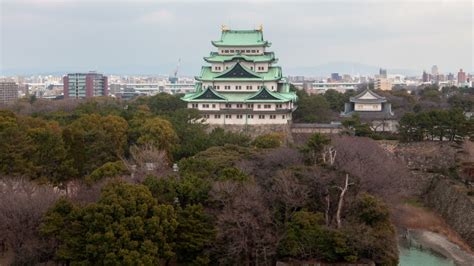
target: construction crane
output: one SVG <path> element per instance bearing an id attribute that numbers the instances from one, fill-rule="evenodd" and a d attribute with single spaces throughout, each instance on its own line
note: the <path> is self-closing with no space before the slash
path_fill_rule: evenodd
<path id="1" fill-rule="evenodd" d="M 181 60 L 179 57 L 178 63 L 175 69 L 173 74 L 169 76 L 169 82 L 173 84 L 177 83 L 178 79 L 177 75 L 179 70 Z"/>

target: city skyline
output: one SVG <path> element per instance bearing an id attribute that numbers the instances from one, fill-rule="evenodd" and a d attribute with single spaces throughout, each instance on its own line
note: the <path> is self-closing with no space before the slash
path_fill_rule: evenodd
<path id="1" fill-rule="evenodd" d="M 170 74 L 181 57 L 180 75 L 193 75 L 198 73 L 203 56 L 207 56 L 210 48 L 208 41 L 218 39 L 217 30 L 223 23 L 235 29 L 252 29 L 263 23 L 265 37 L 274 41 L 272 49 L 278 52 L 281 65 L 285 65 L 285 74 L 338 71 L 342 73 L 358 74 L 334 68 L 338 67 L 375 69 L 379 67 L 412 71 L 419 74 L 423 70 L 429 71 L 432 65 L 438 65 L 440 73 L 456 73 L 461 68 L 468 72 L 473 72 L 472 29 L 472 7 L 469 1 L 421 1 L 413 4 L 405 1 L 380 4 L 368 1 L 306 2 L 276 2 L 271 5 L 272 12 L 268 12 L 268 1 L 231 3 L 213 2 L 161 2 L 142 1 L 113 3 L 109 1 L 54 1 L 46 0 L 10 1 L 2 1 L 1 46 L 1 74 L 5 75 L 96 70 L 106 73 L 129 74 Z M 72 29 L 74 34 L 67 33 Z"/>

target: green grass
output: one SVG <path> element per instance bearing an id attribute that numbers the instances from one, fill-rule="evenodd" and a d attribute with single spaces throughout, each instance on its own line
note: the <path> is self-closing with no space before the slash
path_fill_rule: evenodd
<path id="1" fill-rule="evenodd" d="M 423 208 L 425 207 L 423 203 L 419 200 L 421 199 L 415 198 L 408 198 L 404 200 L 403 199 L 403 203 L 411 206 L 419 208 Z"/>

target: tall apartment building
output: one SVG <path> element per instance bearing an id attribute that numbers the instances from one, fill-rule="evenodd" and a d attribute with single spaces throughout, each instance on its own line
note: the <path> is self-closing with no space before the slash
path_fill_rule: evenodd
<path id="1" fill-rule="evenodd" d="M 391 90 L 392 88 L 392 84 L 390 80 L 386 78 L 380 77 L 379 77 L 374 80 L 374 89 L 377 90 Z"/>
<path id="2" fill-rule="evenodd" d="M 424 70 L 422 76 L 422 80 L 423 82 L 427 82 L 431 81 L 431 75 L 429 74 L 425 71 Z"/>
<path id="3" fill-rule="evenodd" d="M 458 84 L 462 84 L 466 83 L 466 73 L 462 70 L 464 69 L 460 69 L 459 73 L 458 71 L 457 80 Z"/>
<path id="4" fill-rule="evenodd" d="M 10 81 L 0 81 L 0 104 L 6 104 L 13 103 L 18 97 L 18 84 L 14 82 Z"/>
<path id="5" fill-rule="evenodd" d="M 334 81 L 341 81 L 342 79 L 342 77 L 338 74 L 340 73 L 331 73 L 331 80 Z"/>
<path id="6" fill-rule="evenodd" d="M 195 92 L 186 94 L 182 100 L 188 103 L 188 108 L 198 109 L 203 115 L 209 124 L 228 125 L 288 124 L 292 119 L 292 113 L 296 107 L 297 95 L 290 91 L 287 79 L 283 77 L 281 67 L 273 65 L 278 61 L 274 53 L 265 50 L 272 44 L 263 38 L 263 32 L 262 28 L 255 30 L 233 30 L 223 27 L 220 40 L 211 42 L 217 48 L 217 52 L 211 52 L 209 56 L 203 59 L 211 66 L 203 66 L 200 76 L 196 77 Z"/>
<path id="7" fill-rule="evenodd" d="M 439 73 L 439 69 L 437 65 L 433 65 L 431 71 L 432 76 L 434 77 L 438 75 Z"/>
<path id="8" fill-rule="evenodd" d="M 108 81 L 107 77 L 101 74 L 93 72 L 87 73 L 70 73 L 63 77 L 64 98 L 89 98 L 99 96 L 108 96 Z"/>

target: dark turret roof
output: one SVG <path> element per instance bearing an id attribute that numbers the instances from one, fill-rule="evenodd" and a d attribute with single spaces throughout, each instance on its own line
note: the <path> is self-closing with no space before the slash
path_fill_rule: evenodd
<path id="1" fill-rule="evenodd" d="M 356 103 L 382 103 L 387 101 L 386 98 L 377 94 L 371 90 L 367 88 L 357 95 L 353 97 L 350 97 L 350 101 Z M 365 97 L 366 95 L 370 97 L 366 98 Z"/>

